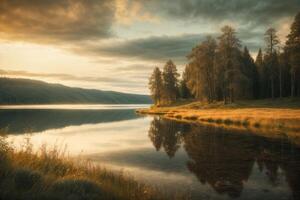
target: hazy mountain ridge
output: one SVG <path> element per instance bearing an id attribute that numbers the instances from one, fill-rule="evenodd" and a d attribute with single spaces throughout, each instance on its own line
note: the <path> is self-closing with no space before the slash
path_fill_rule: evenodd
<path id="1" fill-rule="evenodd" d="M 115 104 L 142 104 L 151 103 L 150 97 L 146 95 L 142 95 L 125 93 L 110 91 L 106 91 L 91 89 L 85 89 L 81 88 L 69 87 L 59 84 L 52 84 L 41 81 L 28 79 L 10 78 L 0 78 L 0 104 L 52 104 L 75 103 L 92 103 Z"/>

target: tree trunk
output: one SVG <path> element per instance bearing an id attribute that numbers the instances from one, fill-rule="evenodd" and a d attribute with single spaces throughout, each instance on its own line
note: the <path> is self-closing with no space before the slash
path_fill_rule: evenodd
<path id="1" fill-rule="evenodd" d="M 223 95 L 224 104 L 227 104 L 227 96 L 226 87 L 225 89 L 224 85 L 222 89 Z"/>
<path id="2" fill-rule="evenodd" d="M 212 88 L 212 100 L 215 101 L 217 96 L 216 91 L 215 84 L 216 86 L 214 76 L 213 78 L 212 85 L 213 83 Z"/>
<path id="3" fill-rule="evenodd" d="M 230 90 L 230 103 L 234 103 L 234 90 L 232 87 Z"/>
<path id="4" fill-rule="evenodd" d="M 282 69 L 280 64 L 279 69 L 279 90 L 280 94 L 279 95 L 281 99 L 282 97 Z"/>
<path id="5" fill-rule="evenodd" d="M 274 79 L 272 76 L 271 81 L 271 96 L 273 100 L 274 98 Z"/>
<path id="6" fill-rule="evenodd" d="M 295 72 L 293 69 L 291 72 L 291 97 L 294 97 L 295 95 Z"/>

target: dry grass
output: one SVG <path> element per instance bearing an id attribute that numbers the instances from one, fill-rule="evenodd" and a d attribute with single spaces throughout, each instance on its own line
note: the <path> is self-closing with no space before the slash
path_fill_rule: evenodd
<path id="1" fill-rule="evenodd" d="M 138 113 L 145 114 L 160 114 L 167 118 L 176 119 L 181 119 L 189 121 L 210 123 L 234 126 L 250 127 L 260 129 L 277 129 L 300 134 L 300 99 L 284 99 L 272 101 L 270 100 L 248 101 L 244 101 L 224 106 L 220 101 L 212 104 L 208 104 L 200 102 L 195 102 L 184 105 L 165 107 L 153 107 L 149 109 L 142 109 L 138 111 Z"/>
<path id="2" fill-rule="evenodd" d="M 29 140 L 26 142 L 21 150 L 16 151 L 0 136 L 0 199 L 20 199 L 24 200 L 29 199 L 70 199 L 83 200 L 98 199 L 102 200 L 119 199 L 145 200 L 160 199 L 185 199 L 180 197 L 171 197 L 163 193 L 152 187 L 139 183 L 123 173 L 122 172 L 116 173 L 83 160 L 75 161 L 66 156 L 64 148 L 55 147 L 50 149 L 43 145 L 37 152 L 33 151 Z"/>

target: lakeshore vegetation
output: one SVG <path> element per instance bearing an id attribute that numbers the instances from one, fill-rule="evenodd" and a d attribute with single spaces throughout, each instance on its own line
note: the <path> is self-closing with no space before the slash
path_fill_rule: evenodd
<path id="1" fill-rule="evenodd" d="M 264 134 L 266 133 L 275 135 L 283 133 L 294 138 L 296 137 L 299 142 L 300 122 L 300 99 L 298 98 L 290 99 L 292 98 L 283 98 L 271 101 L 270 99 L 262 100 L 240 100 L 233 103 L 224 105 L 223 102 L 210 103 L 204 102 L 183 102 L 168 106 L 159 107 L 154 106 L 149 109 L 139 109 L 137 113 L 146 114 L 160 115 L 170 119 L 189 122 L 193 123 L 197 122 L 211 125 L 222 126 L 241 129 L 253 129 L 253 131 Z"/>
<path id="2" fill-rule="evenodd" d="M 89 200 L 126 200 L 179 199 L 189 199 L 177 194 L 166 194 L 156 188 L 140 183 L 122 172 L 111 171 L 83 159 L 75 160 L 67 156 L 65 148 L 57 147 L 50 148 L 45 145 L 41 146 L 40 150 L 34 151 L 29 139 L 25 141 L 21 149 L 14 148 L 6 141 L 4 136 L 0 136 L 0 199 L 12 200 L 19 199 L 25 200 L 27 199 L 64 200 L 68 199 Z"/>
<path id="3" fill-rule="evenodd" d="M 298 135 L 300 128 L 300 39 L 300 13 L 298 13 L 295 18 L 285 44 L 286 45 L 282 45 L 275 29 L 270 28 L 264 33 L 265 45 L 264 51 L 260 48 L 255 61 L 252 57 L 247 47 L 243 48 L 235 30 L 229 26 L 224 26 L 221 30 L 221 35 L 216 39 L 210 36 L 191 50 L 187 56 L 188 62 L 181 77 L 178 73 L 176 66 L 172 60 L 167 61 L 162 71 L 156 66 L 149 80 L 149 88 L 155 105 L 148 109 L 142 109 L 138 110 L 139 113 L 148 114 L 159 114 L 168 118 L 221 125 L 234 125 L 242 127 L 277 129 Z"/>
<path id="4" fill-rule="evenodd" d="M 156 66 L 149 80 L 149 86 L 154 103 L 158 106 L 164 106 L 169 105 L 181 99 L 194 99 L 211 103 L 217 101 L 222 101 L 226 104 L 245 99 L 262 99 L 300 96 L 300 13 L 298 13 L 291 26 L 291 30 L 287 38 L 285 45 L 281 45 L 277 32 L 274 28 L 267 29 L 264 36 L 265 42 L 265 50 L 259 49 L 256 60 L 252 58 L 247 47 L 243 48 L 235 30 L 229 26 L 224 26 L 221 30 L 221 35 L 216 39 L 211 36 L 193 48 L 187 57 L 188 61 L 180 80 L 175 63 L 171 60 L 167 61 L 162 71 Z"/>

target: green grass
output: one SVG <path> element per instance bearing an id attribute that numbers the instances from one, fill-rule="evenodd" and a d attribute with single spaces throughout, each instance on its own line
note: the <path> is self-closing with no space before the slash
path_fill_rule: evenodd
<path id="1" fill-rule="evenodd" d="M 22 149 L 18 150 L 14 149 L 0 136 L 0 199 L 20 199 L 24 200 L 28 199 L 59 200 L 71 199 L 80 200 L 129 200 L 180 199 L 184 199 L 183 197 L 167 195 L 155 188 L 140 183 L 121 172 L 113 172 L 84 160 L 75 161 L 65 155 L 65 148 L 56 148 L 50 149 L 43 145 L 38 151 L 34 152 L 29 140 L 25 144 Z"/>

